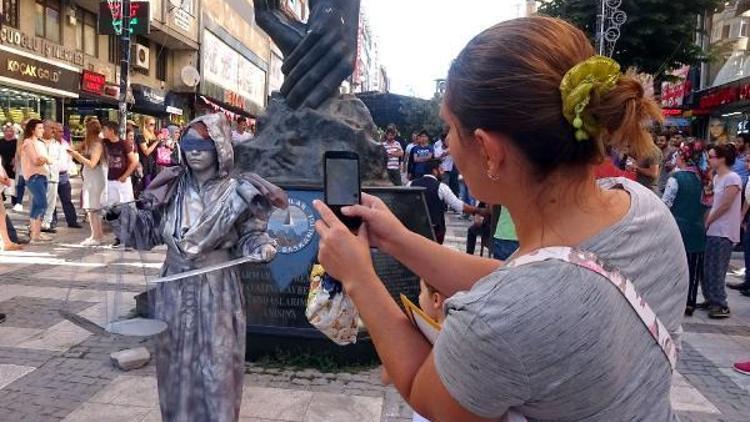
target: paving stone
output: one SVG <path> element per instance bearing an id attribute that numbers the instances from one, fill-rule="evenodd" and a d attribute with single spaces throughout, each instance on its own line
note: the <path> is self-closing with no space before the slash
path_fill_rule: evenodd
<path id="1" fill-rule="evenodd" d="M 322 393 L 315 392 L 313 396 L 304 419 L 305 422 L 381 422 L 383 399 L 379 398 L 352 396 L 338 394 Z"/>
<path id="2" fill-rule="evenodd" d="M 17 296 L 12 299 L 0 302 L 0 307 L 7 316 L 7 319 L 2 326 L 35 329 L 47 329 L 64 320 L 58 311 L 60 309 L 65 309 L 76 314 L 94 305 L 92 302 L 72 301 L 67 301 L 20 296 Z"/>
<path id="3" fill-rule="evenodd" d="M 246 387 L 243 392 L 243 399 L 240 413 L 241 417 L 262 418 L 289 421 L 303 421 L 313 396 L 313 392 L 268 388 Z"/>

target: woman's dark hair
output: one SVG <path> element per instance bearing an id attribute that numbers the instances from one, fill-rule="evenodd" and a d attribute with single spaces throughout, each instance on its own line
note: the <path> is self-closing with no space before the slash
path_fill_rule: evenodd
<path id="1" fill-rule="evenodd" d="M 32 119 L 27 122 L 27 123 L 24 129 L 24 139 L 27 139 L 32 137 L 36 128 L 37 125 L 42 124 L 43 124 L 42 120 L 36 119 Z"/>
<path id="2" fill-rule="evenodd" d="M 717 158 L 722 158 L 725 160 L 725 164 L 729 167 L 733 166 L 735 163 L 737 155 L 737 151 L 733 144 L 723 144 L 721 145 L 716 145 L 712 147 L 715 153 Z"/>
<path id="3" fill-rule="evenodd" d="M 449 72 L 445 102 L 448 109 L 458 120 L 464 139 L 478 129 L 498 132 L 507 136 L 534 167 L 540 177 L 544 178 L 558 168 L 566 166 L 574 167 L 600 163 L 604 156 L 605 146 L 609 145 L 638 157 L 648 156 L 656 149 L 645 123 L 649 119 L 662 120 L 661 112 L 655 102 L 646 96 L 642 85 L 630 74 L 623 75 L 612 90 L 601 96 L 593 94 L 585 111 L 603 128 L 597 139 L 576 142 L 573 126 L 563 116 L 560 85 L 564 75 L 576 65 L 593 56 L 594 50 L 585 33 L 563 20 L 538 16 L 502 22 L 476 36 L 464 49 L 454 61 Z M 550 40 L 555 40 L 552 48 Z"/>

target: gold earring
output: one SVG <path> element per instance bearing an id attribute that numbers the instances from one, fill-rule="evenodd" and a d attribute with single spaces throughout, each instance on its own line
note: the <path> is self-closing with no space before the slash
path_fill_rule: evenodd
<path id="1" fill-rule="evenodd" d="M 499 180 L 499 176 L 494 174 L 489 170 L 487 172 L 487 176 L 490 180 L 495 181 Z"/>

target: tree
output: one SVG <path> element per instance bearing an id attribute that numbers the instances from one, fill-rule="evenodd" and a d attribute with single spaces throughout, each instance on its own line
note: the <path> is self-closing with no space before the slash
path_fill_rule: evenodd
<path id="1" fill-rule="evenodd" d="M 712 12 L 724 2 L 720 0 L 692 0 L 688 1 L 670 0 L 623 0 L 620 9 L 628 14 L 627 22 L 620 28 L 621 36 L 616 45 L 613 56 L 624 68 L 635 67 L 640 71 L 652 74 L 658 80 L 663 79 L 665 73 L 684 65 L 693 65 L 708 60 L 708 53 L 694 43 L 697 32 L 697 16 L 707 12 Z M 597 17 L 601 8 L 601 0 L 547 0 L 540 6 L 539 13 L 545 15 L 559 17 L 569 21 L 585 31 L 594 40 Z"/>
<path id="2" fill-rule="evenodd" d="M 404 120 L 404 124 L 399 128 L 402 136 L 409 138 L 413 132 L 418 132 L 424 129 L 428 131 L 432 137 L 438 136 L 442 133 L 444 125 L 439 115 L 440 109 L 441 99 L 437 97 L 430 100 L 426 100 L 418 98 L 407 98 L 401 105 L 400 110 Z"/>

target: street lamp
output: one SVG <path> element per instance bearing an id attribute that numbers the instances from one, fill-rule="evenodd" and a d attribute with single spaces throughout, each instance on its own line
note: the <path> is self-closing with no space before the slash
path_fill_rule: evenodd
<path id="1" fill-rule="evenodd" d="M 620 37 L 620 28 L 627 20 L 627 14 L 623 11 L 619 9 L 623 0 L 601 0 L 600 7 L 600 13 L 597 20 L 597 28 L 596 41 L 598 54 L 609 57 L 613 56 L 615 44 Z"/>

